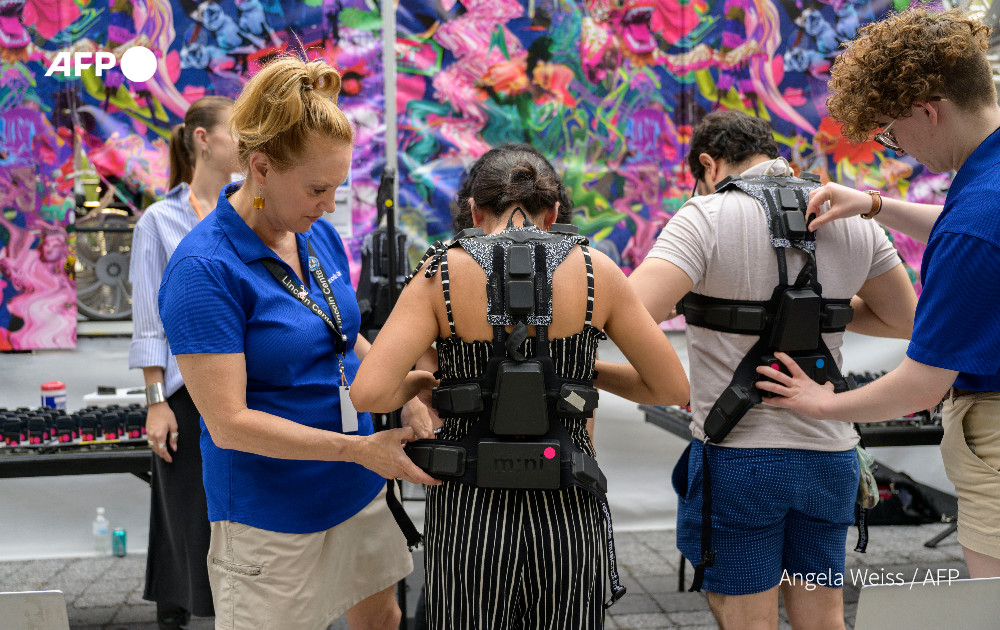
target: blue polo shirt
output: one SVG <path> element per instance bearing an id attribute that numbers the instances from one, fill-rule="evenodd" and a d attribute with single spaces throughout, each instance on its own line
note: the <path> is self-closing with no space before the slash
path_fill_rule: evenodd
<path id="1" fill-rule="evenodd" d="M 246 224 L 226 198 L 240 187 L 233 183 L 222 190 L 217 207 L 181 241 L 166 268 L 159 294 L 159 308 L 170 350 L 175 355 L 202 353 L 242 353 L 246 358 L 248 407 L 312 427 L 335 432 L 342 430 L 339 406 L 339 366 L 331 332 L 321 318 L 287 292 L 260 261 L 268 257 L 280 263 L 292 278 L 297 276 Z M 291 533 L 308 533 L 326 530 L 360 512 L 386 484 L 380 476 L 354 463 L 278 459 L 216 447 L 202 419 L 201 445 L 209 521 L 229 520 L 272 531 Z M 354 351 L 360 317 L 344 247 L 333 225 L 320 219 L 306 233 L 296 235 L 302 269 L 308 270 L 308 245 L 312 245 L 329 280 L 342 315 L 350 346 L 343 366 L 352 381 L 360 363 Z M 316 281 L 310 278 L 310 298 L 325 309 L 330 309 Z M 368 413 L 359 415 L 359 435 L 370 435 L 374 430 Z"/>
<path id="2" fill-rule="evenodd" d="M 1000 391 L 1000 178 L 997 174 L 1000 167 L 1000 128 L 984 141 L 965 161 L 952 183 L 943 210 L 932 228 L 922 260 L 921 271 L 923 290 L 918 302 L 913 333 L 907 352 L 911 359 L 927 365 L 959 371 L 954 387 L 979 391 Z"/>

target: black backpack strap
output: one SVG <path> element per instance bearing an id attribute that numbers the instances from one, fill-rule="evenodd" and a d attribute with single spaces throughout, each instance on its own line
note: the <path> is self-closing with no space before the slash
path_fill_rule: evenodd
<path id="1" fill-rule="evenodd" d="M 539 243 L 534 246 L 535 286 L 535 315 L 539 316 L 547 312 L 549 302 L 552 298 L 552 290 L 547 281 L 546 268 L 546 251 Z M 536 328 L 534 354 L 535 358 L 550 358 L 550 352 L 548 334 L 548 325 L 538 324 Z M 547 375 L 547 381 L 555 374 L 553 370 L 551 375 Z M 546 361 L 545 366 L 552 365 Z M 510 356 L 515 356 L 512 352 Z"/>
<path id="2" fill-rule="evenodd" d="M 487 298 L 488 314 L 497 314 L 505 312 L 504 289 L 504 250 L 501 244 L 494 244 L 492 250 L 492 273 L 487 279 Z M 493 336 L 491 356 L 496 357 L 506 357 L 505 343 L 507 338 L 506 328 L 502 325 L 493 325 Z"/>
<path id="3" fill-rule="evenodd" d="M 413 552 L 423 541 L 423 536 L 418 530 L 401 504 L 400 498 L 395 492 L 402 492 L 402 482 L 394 479 L 387 479 L 386 503 L 396 522 L 406 539 L 409 550 Z"/>
<path id="4" fill-rule="evenodd" d="M 694 568 L 693 582 L 688 592 L 699 592 L 702 587 L 706 569 L 711 568 L 719 552 L 712 550 L 711 537 L 712 529 L 711 514 L 712 510 L 711 487 L 711 479 L 708 450 L 710 445 L 705 441 L 702 448 L 702 466 L 703 478 L 702 485 L 701 534 L 701 555 L 698 563 Z"/>
<path id="5" fill-rule="evenodd" d="M 742 359 L 736 369 L 729 385 L 723 393 L 716 401 L 706 417 L 704 425 L 704 430 L 707 438 L 714 443 L 720 443 L 751 408 L 761 402 L 762 396 L 759 389 L 753 385 L 756 379 L 756 369 L 760 361 L 760 357 L 765 355 L 769 346 L 767 340 L 761 337 Z"/>
<path id="6" fill-rule="evenodd" d="M 742 300 L 719 298 L 688 292 L 677 306 L 679 314 L 684 314 L 687 324 L 722 332 L 753 335 L 759 335 L 765 332 L 774 314 L 769 315 L 769 310 L 774 308 L 771 300 L 765 301 Z M 822 321 L 819 329 L 824 333 L 843 332 L 853 317 L 853 310 L 850 306 L 850 299 L 821 298 L 821 311 Z"/>

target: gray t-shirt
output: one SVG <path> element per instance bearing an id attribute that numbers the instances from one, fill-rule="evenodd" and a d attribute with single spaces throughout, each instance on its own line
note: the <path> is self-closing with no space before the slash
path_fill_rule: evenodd
<path id="1" fill-rule="evenodd" d="M 778 281 L 777 258 L 769 242 L 766 212 L 755 199 L 737 189 L 724 192 L 696 197 L 684 204 L 665 226 L 647 257 L 661 258 L 675 264 L 693 280 L 693 291 L 706 296 L 744 300 L 769 300 Z M 816 232 L 817 275 L 825 298 L 850 298 L 869 280 L 902 263 L 882 228 L 876 222 L 854 217 L 827 224 Z M 759 448 L 794 448 L 825 451 L 841 451 L 853 448 L 858 438 L 850 423 L 830 420 L 817 420 L 763 403 L 750 410 L 721 444 L 728 447 Z M 695 439 L 704 439 L 703 422 L 716 400 L 730 383 L 735 368 L 759 337 L 714 331 L 690 325 L 686 331 L 688 348 L 693 419 L 690 428 Z M 792 171 L 783 157 L 758 164 L 742 173 L 743 177 L 792 175 Z M 807 258 L 798 250 L 786 250 L 789 281 L 793 281 Z M 837 364 L 841 365 L 842 332 L 822 335 Z"/>

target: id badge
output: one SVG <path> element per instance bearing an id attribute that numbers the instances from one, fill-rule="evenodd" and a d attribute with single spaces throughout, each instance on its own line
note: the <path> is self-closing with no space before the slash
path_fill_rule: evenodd
<path id="1" fill-rule="evenodd" d="M 342 421 L 342 433 L 356 433 L 359 429 L 358 414 L 351 400 L 349 391 L 350 387 L 339 386 L 340 402 L 340 409 Z"/>

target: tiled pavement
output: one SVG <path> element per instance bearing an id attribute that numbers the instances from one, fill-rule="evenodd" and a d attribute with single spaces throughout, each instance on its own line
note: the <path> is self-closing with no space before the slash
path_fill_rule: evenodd
<path id="1" fill-rule="evenodd" d="M 52 559 L 0 563 L 0 591 L 60 590 L 65 593 L 71 627 L 75 630 L 155 630 L 155 607 L 141 598 L 145 568 L 145 554 L 136 554 L 121 558 L 86 558 Z M 611 630 L 670 629 L 700 630 L 716 628 L 703 595 L 678 591 L 678 554 L 674 545 L 674 532 L 667 530 L 617 533 L 616 540 L 622 582 L 629 590 L 628 594 L 610 610 L 606 627 Z M 937 549 L 924 548 L 923 543 L 944 529 L 944 525 L 914 526 L 872 527 L 868 554 L 848 553 L 847 569 L 866 570 L 880 574 L 901 572 L 907 576 L 918 575 L 918 581 L 929 569 L 959 568 L 963 577 L 968 577 L 955 536 L 948 537 Z M 845 581 L 845 618 L 852 628 L 860 584 L 853 584 L 850 576 Z M 207 630 L 213 627 L 212 619 L 196 619 L 191 624 L 192 630 Z M 342 618 L 330 630 L 347 630 Z M 781 628 L 789 628 L 783 613 Z M 853 529 L 848 541 L 853 549 Z M 689 565 L 686 573 L 689 581 L 692 572 Z"/>

